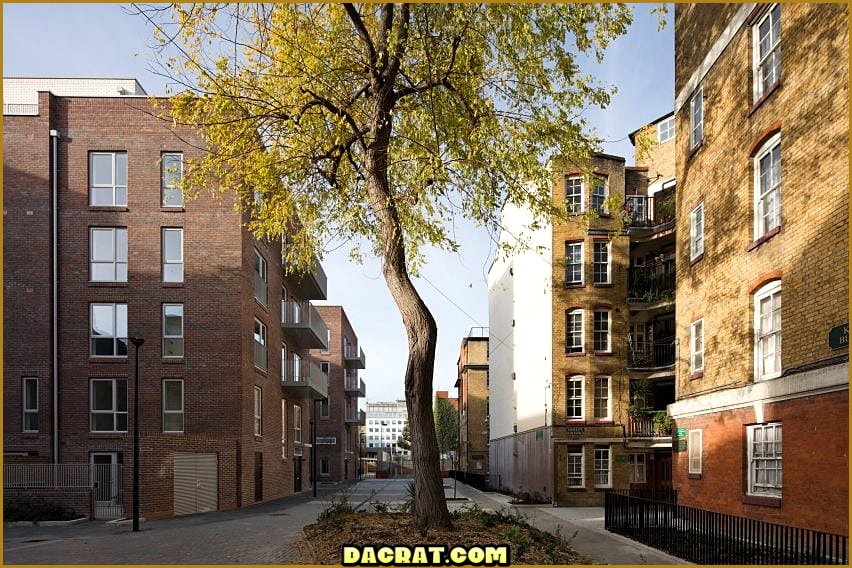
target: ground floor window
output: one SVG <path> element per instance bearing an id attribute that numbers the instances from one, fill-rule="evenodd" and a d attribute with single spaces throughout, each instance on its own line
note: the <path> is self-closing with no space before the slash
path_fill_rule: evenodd
<path id="1" fill-rule="evenodd" d="M 330 457 L 322 457 L 320 461 L 320 475 L 328 476 L 330 473 Z"/>
<path id="2" fill-rule="evenodd" d="M 567 484 L 569 488 L 580 488 L 584 487 L 583 464 L 584 466 L 583 451 L 582 447 L 569 447 L 568 453 L 567 470 Z"/>
<path id="3" fill-rule="evenodd" d="M 629 483 L 643 484 L 646 483 L 646 454 L 628 454 L 629 476 Z"/>
<path id="4" fill-rule="evenodd" d="M 594 453 L 594 478 L 596 487 L 611 487 L 611 462 L 611 452 L 609 446 L 595 446 Z"/>
<path id="5" fill-rule="evenodd" d="M 754 495 L 781 497 L 782 483 L 782 428 L 780 423 L 765 424 L 747 427 L 749 459 L 748 492 Z"/>

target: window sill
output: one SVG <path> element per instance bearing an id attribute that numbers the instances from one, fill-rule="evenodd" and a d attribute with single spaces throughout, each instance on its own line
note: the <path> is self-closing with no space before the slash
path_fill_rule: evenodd
<path id="1" fill-rule="evenodd" d="M 747 118 L 750 118 L 753 113 L 776 91 L 781 87 L 781 79 L 779 79 L 754 103 L 747 113 Z"/>
<path id="2" fill-rule="evenodd" d="M 770 239 L 781 232 L 781 224 L 768 232 L 748 245 L 745 252 L 749 252 L 757 248 Z"/>
<path id="3" fill-rule="evenodd" d="M 90 437 L 116 438 L 127 436 L 128 432 L 126 431 L 115 431 L 117 432 L 109 431 L 90 431 L 89 433 Z"/>
<path id="4" fill-rule="evenodd" d="M 121 357 L 96 357 L 90 356 L 88 360 L 89 363 L 95 363 L 118 364 L 127 364 L 129 359 L 129 358 L 125 356 Z"/>
<path id="5" fill-rule="evenodd" d="M 186 433 L 183 431 L 163 431 L 162 433 L 167 436 L 174 436 L 183 435 Z"/>
<path id="6" fill-rule="evenodd" d="M 697 480 L 701 480 L 702 478 L 702 474 L 698 473 L 688 473 L 688 479 Z"/>
<path id="7" fill-rule="evenodd" d="M 164 364 L 182 364 L 185 362 L 183 357 L 162 357 L 160 361 Z"/>
<path id="8" fill-rule="evenodd" d="M 690 267 L 694 266 L 696 264 L 702 260 L 703 260 L 704 256 L 704 251 L 697 256 L 696 257 L 691 259 L 690 262 Z"/>
<path id="9" fill-rule="evenodd" d="M 586 287 L 585 283 L 566 283 L 565 286 L 566 289 L 580 288 L 584 288 Z"/>
<path id="10" fill-rule="evenodd" d="M 126 206 L 101 206 L 89 205 L 88 209 L 91 211 L 114 212 L 126 212 L 130 209 Z"/>
<path id="11" fill-rule="evenodd" d="M 746 495 L 742 495 L 742 503 L 750 505 L 765 506 L 765 507 L 782 508 L 782 500 L 780 497 L 768 496 Z"/>
<path id="12" fill-rule="evenodd" d="M 597 357 L 611 357 L 615 354 L 611 351 L 594 351 L 594 355 Z"/>
<path id="13" fill-rule="evenodd" d="M 109 281 L 89 281 L 88 284 L 89 287 L 102 288 L 125 288 L 129 285 L 127 282 Z"/>
<path id="14" fill-rule="evenodd" d="M 181 288 L 185 285 L 184 284 L 183 282 L 161 282 L 161 286 L 164 288 Z"/>
<path id="15" fill-rule="evenodd" d="M 594 283 L 593 286 L 597 288 L 612 288 L 614 284 L 610 283 Z"/>
<path id="16" fill-rule="evenodd" d="M 688 157 L 687 155 L 687 160 L 691 160 L 703 147 L 704 146 L 704 142 L 703 137 L 702 139 L 699 143 L 689 150 Z"/>
<path id="17" fill-rule="evenodd" d="M 585 352 L 569 352 L 571 353 L 566 353 L 566 357 L 583 357 L 587 356 Z"/>
<path id="18" fill-rule="evenodd" d="M 255 371 L 264 376 L 267 376 L 268 374 L 268 370 L 263 368 L 261 368 L 256 365 L 255 364 L 254 369 Z"/>
<path id="19" fill-rule="evenodd" d="M 268 304 L 264 304 L 261 300 L 254 296 L 255 303 L 260 307 L 268 314 Z"/>
<path id="20" fill-rule="evenodd" d="M 572 425 L 570 426 L 579 425 L 585 425 L 585 420 L 583 419 L 567 419 L 564 421 L 565 425 Z"/>
<path id="21" fill-rule="evenodd" d="M 567 486 L 566 491 L 571 492 L 585 492 L 587 488 L 583 487 L 568 487 Z"/>
<path id="22" fill-rule="evenodd" d="M 702 379 L 704 376 L 704 372 L 703 370 L 698 372 L 690 374 L 690 380 L 695 380 Z"/>
<path id="23" fill-rule="evenodd" d="M 165 206 L 161 206 L 160 209 L 161 212 L 169 212 L 180 213 L 185 212 L 185 208 L 182 206 L 171 206 L 173 207 Z"/>

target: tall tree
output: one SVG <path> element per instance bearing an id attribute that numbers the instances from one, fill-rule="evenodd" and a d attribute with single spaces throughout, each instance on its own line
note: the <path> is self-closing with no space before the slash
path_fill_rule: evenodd
<path id="1" fill-rule="evenodd" d="M 436 397 L 435 401 L 434 410 L 436 433 L 439 451 L 445 453 L 452 451 L 457 450 L 458 446 L 459 426 L 459 418 L 458 413 L 447 399 Z"/>
<path id="2" fill-rule="evenodd" d="M 401 435 L 398 439 L 397 443 L 397 447 L 403 450 L 410 451 L 412 447 L 411 442 L 411 433 L 408 422 L 406 423 L 403 428 Z"/>
<path id="3" fill-rule="evenodd" d="M 451 222 L 460 215 L 496 231 L 501 208 L 508 203 L 529 207 L 540 218 L 568 218 L 564 207 L 551 199 L 551 176 L 544 161 L 556 154 L 581 165 L 596 146 L 581 116 L 584 107 L 609 103 L 609 89 L 578 70 L 579 53 L 601 60 L 604 47 L 632 21 L 629 7 L 611 4 L 388 4 L 323 4 L 141 5 L 135 9 L 155 25 L 163 74 L 186 90 L 175 96 L 166 110 L 172 120 L 192 125 L 202 132 L 208 153 L 202 160 L 187 164 L 183 185 L 188 195 L 207 187 L 236 192 L 251 217 L 249 227 L 256 236 L 273 240 L 287 234 L 286 266 L 309 265 L 329 239 L 352 240 L 356 256 L 364 243 L 382 260 L 384 278 L 399 310 L 408 340 L 405 392 L 412 435 L 416 494 L 414 512 L 418 528 L 452 526 L 443 495 L 431 402 L 437 328 L 435 320 L 410 279 L 424 260 L 424 246 L 456 251 Z"/>

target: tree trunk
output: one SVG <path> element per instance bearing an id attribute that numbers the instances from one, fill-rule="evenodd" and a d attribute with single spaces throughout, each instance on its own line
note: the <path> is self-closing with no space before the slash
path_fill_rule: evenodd
<path id="1" fill-rule="evenodd" d="M 451 529 L 452 525 L 444 494 L 432 406 L 432 386 L 437 336 L 437 329 L 435 321 L 410 279 L 407 269 L 404 241 L 387 169 L 387 152 L 391 128 L 389 113 L 379 111 L 371 129 L 372 139 L 365 156 L 365 185 L 372 211 L 376 217 L 383 257 L 383 273 L 390 292 L 399 309 L 408 338 L 409 351 L 405 377 L 405 392 L 412 443 L 412 456 L 415 485 L 414 512 L 415 524 L 422 533 L 431 528 Z"/>

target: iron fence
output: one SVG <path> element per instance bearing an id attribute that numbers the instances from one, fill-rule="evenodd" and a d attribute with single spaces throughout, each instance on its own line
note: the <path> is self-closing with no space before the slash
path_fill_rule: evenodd
<path id="1" fill-rule="evenodd" d="M 662 339 L 657 341 L 634 341 L 630 340 L 628 343 L 628 368 L 658 368 L 673 365 L 675 361 L 675 337 Z"/>
<path id="2" fill-rule="evenodd" d="M 847 564 L 847 536 L 826 533 L 679 505 L 671 501 L 648 499 L 633 495 L 626 491 L 608 491 L 605 496 L 605 528 L 688 561 L 703 564 Z"/>

